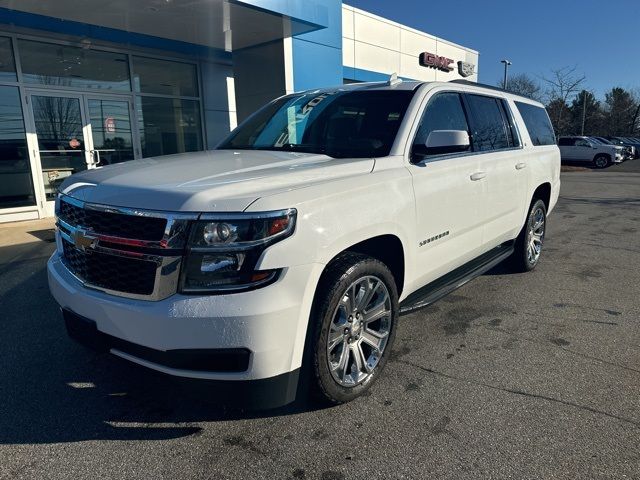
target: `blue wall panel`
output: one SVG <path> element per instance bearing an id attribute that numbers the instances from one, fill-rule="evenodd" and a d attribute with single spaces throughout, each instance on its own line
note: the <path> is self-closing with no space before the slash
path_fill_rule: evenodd
<path id="1" fill-rule="evenodd" d="M 293 37 L 294 79 L 294 88 L 297 91 L 342 84 L 342 50 L 332 47 L 312 42 L 307 41 Z"/>
<path id="2" fill-rule="evenodd" d="M 294 87 L 296 91 L 342 84 L 342 2 L 338 0 L 318 0 L 317 2 L 325 7 L 328 15 L 326 28 L 293 37 L 293 69 Z"/>
<path id="3" fill-rule="evenodd" d="M 345 79 L 354 80 L 360 82 L 372 82 L 389 81 L 390 75 L 386 73 L 382 73 L 374 71 L 352 67 L 343 66 L 343 76 Z M 407 77 L 399 77 L 403 80 L 410 81 L 418 81 Z"/>
<path id="4" fill-rule="evenodd" d="M 336 2 L 333 0 L 229 0 L 236 4 L 255 8 L 273 14 L 279 14 L 290 18 L 295 21 L 303 22 L 317 28 L 322 28 L 327 26 L 329 22 L 329 5 Z"/>

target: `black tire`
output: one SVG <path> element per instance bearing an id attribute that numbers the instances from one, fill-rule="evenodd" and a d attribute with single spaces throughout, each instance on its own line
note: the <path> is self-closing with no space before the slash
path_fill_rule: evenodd
<path id="1" fill-rule="evenodd" d="M 544 240 L 544 236 L 546 229 L 546 225 L 547 211 L 545 203 L 540 199 L 534 198 L 530 207 L 525 224 L 517 238 L 515 244 L 515 249 L 512 258 L 512 265 L 514 270 L 520 272 L 527 272 L 533 270 L 539 262 L 540 257 Z M 538 211 L 541 211 L 543 220 L 542 231 L 542 237 L 540 241 L 540 253 L 532 258 L 529 251 L 529 244 L 532 234 L 532 230 L 536 222 L 536 218 L 539 218 Z"/>
<path id="2" fill-rule="evenodd" d="M 338 257 L 328 265 L 319 283 L 310 320 L 310 333 L 307 346 L 307 358 L 311 361 L 307 371 L 310 376 L 310 385 L 312 396 L 324 404 L 339 404 L 351 401 L 365 393 L 375 382 L 387 362 L 393 343 L 399 311 L 397 289 L 394 278 L 388 267 L 378 260 L 359 253 L 347 252 Z M 365 335 L 371 331 L 365 322 L 364 312 L 371 312 L 373 308 L 366 309 L 368 302 L 362 309 L 362 321 L 358 320 L 360 334 L 351 341 L 351 333 L 344 333 L 345 337 L 337 347 L 346 348 L 347 362 L 356 360 L 352 348 L 364 353 L 361 358 L 365 357 L 373 360 L 364 364 L 363 369 L 377 361 L 371 373 L 367 373 L 365 379 L 346 387 L 335 378 L 330 367 L 330 362 L 333 357 L 328 349 L 330 331 L 334 337 L 343 326 L 351 328 L 355 323 L 341 324 L 335 320 L 341 319 L 345 308 L 345 300 L 348 296 L 347 290 L 358 281 L 367 282 L 358 292 L 366 293 L 366 286 L 375 291 L 370 302 L 379 302 L 389 308 L 389 313 L 379 320 L 379 324 L 389 328 L 381 355 L 375 357 L 373 347 L 370 356 L 366 357 L 367 344 L 363 343 Z M 360 375 L 353 364 L 351 371 L 356 377 Z M 375 282 L 373 278 L 384 284 L 384 289 Z M 353 375 L 346 376 L 347 367 L 342 370 L 345 378 Z M 368 325 L 374 325 L 375 321 Z"/>
<path id="3" fill-rule="evenodd" d="M 611 160 L 609 156 L 605 154 L 599 154 L 594 157 L 593 163 L 595 167 L 600 169 L 605 168 L 609 166 L 611 162 Z"/>

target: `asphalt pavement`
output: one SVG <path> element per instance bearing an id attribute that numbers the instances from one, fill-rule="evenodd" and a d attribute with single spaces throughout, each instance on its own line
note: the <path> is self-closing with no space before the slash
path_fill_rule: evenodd
<path id="1" fill-rule="evenodd" d="M 46 283 L 45 263 L 53 248 L 47 227 L 26 224 L 26 243 L 0 246 L 0 479 L 34 478 L 301 479 L 568 478 L 640 478 L 640 159 L 605 169 L 563 173 L 560 203 L 550 217 L 543 257 L 535 272 L 513 275 L 501 265 L 426 309 L 401 318 L 391 361 L 370 395 L 346 405 L 324 409 L 304 404 L 275 411 L 242 413 L 215 406 L 192 393 L 180 390 L 167 378 L 106 354 L 95 354 L 69 340 Z M 0 240 L 10 230 L 0 225 Z"/>

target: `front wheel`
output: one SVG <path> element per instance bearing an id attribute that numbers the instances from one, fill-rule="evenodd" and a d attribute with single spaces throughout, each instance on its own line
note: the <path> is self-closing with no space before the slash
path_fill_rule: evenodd
<path id="1" fill-rule="evenodd" d="M 375 259 L 364 255 L 349 252 L 342 255 L 328 266 L 320 283 L 311 320 L 315 329 L 312 337 L 314 389 L 321 400 L 335 404 L 351 401 L 368 390 L 380 374 L 388 358 L 394 338 L 399 309 L 397 289 L 393 276 L 387 266 Z"/>
<path id="2" fill-rule="evenodd" d="M 605 168 L 609 165 L 610 161 L 608 156 L 604 155 L 597 155 L 594 159 L 594 165 L 598 168 Z"/>
<path id="3" fill-rule="evenodd" d="M 515 243 L 515 250 L 513 256 L 513 261 L 514 267 L 517 271 L 526 272 L 534 269 L 538 263 L 542 252 L 542 248 L 546 229 L 546 223 L 547 213 L 545 204 L 541 199 L 536 199 L 532 202 L 527 219 L 527 220 Z"/>

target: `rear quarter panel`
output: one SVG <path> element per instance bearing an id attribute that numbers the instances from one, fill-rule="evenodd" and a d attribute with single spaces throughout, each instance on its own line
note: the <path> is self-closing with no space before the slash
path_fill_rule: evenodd
<path id="1" fill-rule="evenodd" d="M 560 178 L 561 156 L 560 149 L 556 144 L 540 146 L 535 146 L 532 141 L 523 119 L 514 101 L 526 101 L 520 98 L 514 99 L 512 96 L 509 101 L 523 144 L 523 148 L 521 152 L 523 160 L 527 165 L 528 176 L 526 202 L 519 228 L 524 225 L 528 211 L 529 204 L 536 189 L 543 184 L 548 182 L 551 186 L 551 192 L 548 213 L 552 211 L 558 199 L 560 187 Z M 530 102 L 534 105 L 541 106 L 535 102 Z"/>

